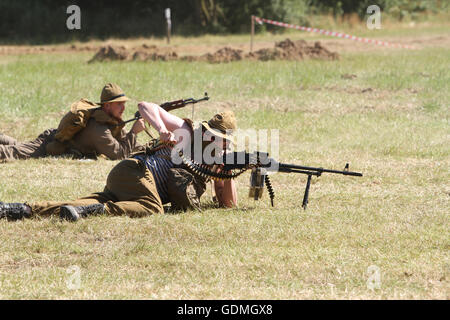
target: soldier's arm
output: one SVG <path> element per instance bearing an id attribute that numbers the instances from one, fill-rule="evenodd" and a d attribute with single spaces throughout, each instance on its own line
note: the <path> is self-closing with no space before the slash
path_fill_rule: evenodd
<path id="1" fill-rule="evenodd" d="M 170 131 L 168 132 L 172 132 L 182 127 L 185 121 L 182 119 L 168 112 L 156 104 L 147 102 L 140 102 L 138 105 L 139 111 L 143 118 L 147 121 L 160 133 Z"/>
<path id="2" fill-rule="evenodd" d="M 114 138 L 112 134 L 110 129 L 105 125 L 99 125 L 95 127 L 95 134 L 92 135 L 92 142 L 97 153 L 98 154 L 103 154 L 112 160 L 119 160 L 124 159 L 129 156 L 131 152 L 136 144 L 136 134 L 132 130 L 124 135 L 119 139 Z"/>
<path id="3" fill-rule="evenodd" d="M 234 206 L 237 206 L 237 194 L 235 186 L 234 180 L 226 180 L 224 181 L 214 181 L 214 187 L 216 195 L 220 205 L 221 206 L 229 207 L 230 208 Z"/>

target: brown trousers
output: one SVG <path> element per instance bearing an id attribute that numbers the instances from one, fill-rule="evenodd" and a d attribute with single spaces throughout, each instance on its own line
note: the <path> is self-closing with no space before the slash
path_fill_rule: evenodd
<path id="1" fill-rule="evenodd" d="M 19 142 L 15 139 L 4 134 L 0 134 L 0 161 L 9 161 L 18 159 L 22 159 L 37 158 L 46 156 L 46 145 L 53 140 L 54 136 L 56 132 L 56 129 L 47 129 L 42 133 L 34 140 L 26 142 Z"/>
<path id="2" fill-rule="evenodd" d="M 32 209 L 33 215 L 45 216 L 52 215 L 59 215 L 59 208 L 64 205 L 81 206 L 99 203 L 105 204 L 105 213 L 112 215 L 126 215 L 132 217 L 141 217 L 150 215 L 154 213 L 163 213 L 164 211 L 162 203 L 157 191 L 153 175 L 138 159 L 130 159 L 123 160 L 112 169 L 107 178 L 107 182 L 103 192 L 99 193 L 93 193 L 92 195 L 69 202 L 47 202 L 27 203 Z"/>

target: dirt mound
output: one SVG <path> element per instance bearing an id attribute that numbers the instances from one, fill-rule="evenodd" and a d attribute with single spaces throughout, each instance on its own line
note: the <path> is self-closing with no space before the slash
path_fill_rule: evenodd
<path id="1" fill-rule="evenodd" d="M 96 62 L 118 60 L 131 61 L 129 60 L 138 61 L 165 61 L 174 60 L 178 59 L 176 52 L 169 50 L 159 48 L 154 45 L 143 44 L 142 46 L 136 48 L 130 49 L 130 50 L 123 46 L 107 46 L 101 47 L 91 60 L 89 60 L 89 63 Z"/>
<path id="2" fill-rule="evenodd" d="M 176 52 L 163 53 L 153 52 L 139 51 L 135 51 L 132 56 L 132 60 L 139 61 L 164 61 L 177 60 L 178 56 L 177 56 Z"/>
<path id="3" fill-rule="evenodd" d="M 332 52 L 322 46 L 320 42 L 315 42 L 313 46 L 309 46 L 305 40 L 299 40 L 294 42 L 287 38 L 286 40 L 276 43 L 274 48 L 264 48 L 255 52 L 244 54 L 242 50 L 234 49 L 227 47 L 221 49 L 212 54 L 208 54 L 198 57 L 184 57 L 184 60 L 193 61 L 206 61 L 212 63 L 219 63 L 243 60 L 257 60 L 261 61 L 278 60 L 302 60 L 306 58 L 329 60 L 335 60 L 339 58 L 339 56 L 336 52 Z"/>
<path id="4" fill-rule="evenodd" d="M 134 53 L 132 55 L 132 60 L 139 61 L 164 61 L 177 60 L 178 56 L 174 51 L 169 50 L 165 49 L 161 49 L 154 45 L 149 45 L 145 44 L 140 47 L 134 49 Z"/>
<path id="5" fill-rule="evenodd" d="M 248 58 L 262 61 L 275 60 L 301 60 L 308 58 L 330 60 L 335 60 L 339 58 L 338 54 L 330 51 L 321 45 L 320 42 L 315 42 L 314 46 L 309 46 L 305 40 L 299 40 L 294 42 L 287 38 L 286 40 L 276 43 L 274 48 L 265 48 L 248 54 Z"/>
<path id="6" fill-rule="evenodd" d="M 249 53 L 247 56 L 248 59 L 253 60 L 267 61 L 272 60 L 288 60 L 288 57 L 287 53 L 283 50 L 276 48 L 264 48 L 255 52 Z M 290 60 L 301 60 L 301 56 L 300 59 L 289 59 Z"/>
<path id="7" fill-rule="evenodd" d="M 323 46 L 322 46 L 320 42 L 316 42 L 315 41 L 314 46 L 308 46 L 306 42 L 307 41 L 301 40 L 295 42 L 295 44 L 298 49 L 299 50 L 303 50 L 303 54 L 308 57 L 316 59 L 335 60 L 339 59 L 339 55 L 335 52 L 332 52 Z"/>
<path id="8" fill-rule="evenodd" d="M 212 54 L 209 53 L 200 57 L 201 59 L 211 63 L 220 63 L 236 61 L 242 60 L 244 57 L 243 50 L 228 48 L 230 47 L 225 47 L 221 49 Z"/>
<path id="9" fill-rule="evenodd" d="M 120 47 L 116 47 L 108 45 L 108 46 L 101 47 L 99 50 L 89 62 L 89 63 L 99 61 L 108 61 L 121 60 L 125 60 L 129 57 L 129 53 L 126 48 L 127 47 L 122 46 Z"/>
<path id="10" fill-rule="evenodd" d="M 213 53 L 209 53 L 199 56 L 187 56 L 179 57 L 176 52 L 166 48 L 159 48 L 153 45 L 150 46 L 145 44 L 139 47 L 129 50 L 124 47 L 103 46 L 89 62 L 100 61 L 122 60 L 131 61 L 170 61 L 174 60 L 193 61 L 202 61 L 212 63 L 225 63 L 243 60 L 257 60 L 261 61 L 278 60 L 291 60 L 295 61 L 307 58 L 330 60 L 334 60 L 339 58 L 338 54 L 330 51 L 319 43 L 321 42 L 315 42 L 313 46 L 308 45 L 307 41 L 301 40 L 293 42 L 289 38 L 275 44 L 274 48 L 264 48 L 252 53 L 246 53 L 242 50 L 228 47 L 224 47 Z"/>

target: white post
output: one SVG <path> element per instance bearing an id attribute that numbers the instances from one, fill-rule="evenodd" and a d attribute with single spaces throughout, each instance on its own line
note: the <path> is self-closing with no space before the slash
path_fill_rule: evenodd
<path id="1" fill-rule="evenodd" d="M 167 43 L 170 44 L 171 28 L 171 12 L 170 8 L 166 8 L 165 11 L 165 15 L 167 23 Z"/>

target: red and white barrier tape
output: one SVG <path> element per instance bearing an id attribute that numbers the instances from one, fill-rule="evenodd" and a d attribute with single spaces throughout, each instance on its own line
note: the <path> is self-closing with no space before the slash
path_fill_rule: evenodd
<path id="1" fill-rule="evenodd" d="M 367 38 L 363 38 L 350 35 L 343 33 L 314 28 L 294 25 L 262 18 L 254 16 L 255 21 L 261 24 L 264 22 L 265 23 L 271 24 L 283 27 L 289 28 L 311 32 L 319 33 L 324 35 L 342 38 L 348 39 L 352 40 L 366 43 L 370 43 L 378 45 L 395 47 L 402 48 L 411 49 L 415 48 L 407 45 L 395 44 L 384 41 L 375 40 Z"/>

